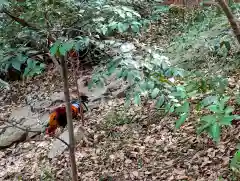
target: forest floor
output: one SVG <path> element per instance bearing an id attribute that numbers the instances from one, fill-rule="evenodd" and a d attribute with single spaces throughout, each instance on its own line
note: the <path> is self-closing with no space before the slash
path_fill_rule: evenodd
<path id="1" fill-rule="evenodd" d="M 185 180 L 190 181 L 200 181 L 217 180 L 221 178 L 231 180 L 232 175 L 229 169 L 229 160 L 236 150 L 236 146 L 239 141 L 240 131 L 239 127 L 230 127 L 222 130 L 221 141 L 217 146 L 209 139 L 207 135 L 197 136 L 195 126 L 197 119 L 197 115 L 191 115 L 189 119 L 180 130 L 175 130 L 175 122 L 176 118 L 168 116 L 162 117 L 160 113 L 154 111 L 154 105 L 150 102 L 146 105 L 142 107 L 132 106 L 127 112 L 124 108 L 124 99 L 117 99 L 115 98 L 98 104 L 95 109 L 89 111 L 86 115 L 86 121 L 85 129 L 93 134 L 94 140 L 92 144 L 84 144 L 78 143 L 76 147 L 76 158 L 78 171 L 78 175 L 81 180 L 146 180 L 181 181 Z M 8 148 L 0 150 L 0 180 L 63 180 L 69 180 L 70 174 L 69 155 L 67 150 L 58 156 L 52 159 L 48 159 L 48 154 L 51 148 L 54 139 L 45 136 L 38 140 L 30 140 L 23 142 L 14 144 Z M 32 92 L 49 94 L 58 91 L 62 91 L 62 86 L 60 75 L 49 76 L 53 73 L 49 72 L 25 83 L 14 83 L 14 89 L 11 96 L 1 94 L 7 98 L 1 108 L 1 114 L 9 113 L 16 107 L 24 106 L 24 99 Z M 79 125 L 79 122 L 75 122 L 74 125 Z M 10 97 L 13 101 L 9 101 Z"/>
<path id="2" fill-rule="evenodd" d="M 229 168 L 229 162 L 236 150 L 240 135 L 240 127 L 236 126 L 232 126 L 222 129 L 221 140 L 219 144 L 214 144 L 205 133 L 197 137 L 196 126 L 199 117 L 192 110 L 192 114 L 186 123 L 178 130 L 175 129 L 175 122 L 177 118 L 169 115 L 163 116 L 161 112 L 155 111 L 153 102 L 149 102 L 141 107 L 133 106 L 126 110 L 124 107 L 124 98 L 109 98 L 101 102 L 96 102 L 94 108 L 85 114 L 85 129 L 93 135 L 93 143 L 89 144 L 84 144 L 81 142 L 76 145 L 76 158 L 79 180 L 94 181 L 100 180 L 105 181 L 131 180 L 152 181 L 156 180 L 161 181 L 216 181 L 222 178 L 229 180 L 233 180 L 232 173 Z M 62 180 L 70 180 L 70 170 L 69 153 L 66 149 L 62 154 L 50 159 L 48 156 L 53 146 L 55 138 L 50 138 L 47 136 L 42 135 L 38 139 L 28 140 L 18 143 L 14 143 L 11 147 L 0 150 L 0 180 L 8 181 L 27 180 L 55 181 Z M 59 73 L 50 70 L 42 75 L 25 82 L 15 82 L 11 84 L 13 90 L 0 93 L 0 113 L 1 117 L 8 117 L 14 109 L 26 106 L 26 100 L 31 99 L 42 101 L 50 97 L 54 93 L 63 91 L 61 78 Z M 163 47 L 168 43 L 162 36 L 158 26 L 156 27 L 159 32 L 149 31 L 144 34 L 143 39 L 139 42 L 158 44 L 161 42 Z M 233 76 L 229 78 L 234 82 L 239 84 L 240 76 Z M 75 89 L 74 81 L 71 78 L 75 76 L 70 74 L 70 89 Z M 75 121 L 73 125 L 80 126 L 80 122 Z"/>

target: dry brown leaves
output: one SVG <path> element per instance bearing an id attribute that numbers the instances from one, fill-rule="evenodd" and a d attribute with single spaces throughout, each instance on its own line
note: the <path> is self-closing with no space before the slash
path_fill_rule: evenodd
<path id="1" fill-rule="evenodd" d="M 209 138 L 205 135 L 197 137 L 195 127 L 196 119 L 196 115 L 192 115 L 189 121 L 179 130 L 175 130 L 174 125 L 175 118 L 171 117 L 161 117 L 152 110 L 136 107 L 132 107 L 128 110 L 130 118 L 134 114 L 138 114 L 130 124 L 119 125 L 106 128 L 106 121 L 108 113 L 121 108 L 123 105 L 123 100 L 115 100 L 98 106 L 100 107 L 86 115 L 87 122 L 86 129 L 94 135 L 94 142 L 93 146 L 78 144 L 76 150 L 76 158 L 79 177 L 82 180 L 98 180 L 101 178 L 107 180 L 111 178 L 114 180 L 183 180 L 194 181 L 217 180 L 220 176 L 229 179 L 231 174 L 229 170 L 229 160 L 236 148 L 240 134 L 239 127 L 230 127 L 222 130 L 222 138 L 219 145 L 213 144 Z M 52 140 L 47 139 L 46 141 L 32 141 L 15 145 L 5 150 L 0 151 L 0 179 L 7 180 L 16 180 L 20 178 L 23 180 L 54 180 L 70 180 L 70 172 L 69 157 L 67 149 L 62 155 L 50 160 L 47 156 L 52 144 Z"/>

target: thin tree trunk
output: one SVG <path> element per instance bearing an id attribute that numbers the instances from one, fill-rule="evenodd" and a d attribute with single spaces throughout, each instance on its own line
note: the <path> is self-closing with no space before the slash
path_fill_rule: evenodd
<path id="1" fill-rule="evenodd" d="M 64 83 L 64 92 L 66 105 L 67 119 L 68 128 L 69 134 L 69 141 L 70 159 L 71 165 L 72 181 L 77 181 L 77 172 L 75 156 L 75 145 L 74 134 L 72 118 L 72 114 L 70 100 L 69 90 L 68 79 L 67 66 L 65 61 L 65 57 L 63 56 L 60 57 L 62 70 L 62 75 Z"/>
<path id="2" fill-rule="evenodd" d="M 231 10 L 228 5 L 225 1 L 226 0 L 217 0 L 217 1 L 226 15 L 230 24 L 237 39 L 240 45 L 240 28 L 238 24 L 231 11 Z"/>

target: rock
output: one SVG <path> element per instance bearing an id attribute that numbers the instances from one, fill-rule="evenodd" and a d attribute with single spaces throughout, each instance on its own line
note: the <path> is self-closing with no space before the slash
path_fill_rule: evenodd
<path id="1" fill-rule="evenodd" d="M 126 42 L 127 43 L 122 44 L 120 48 L 120 51 L 124 53 L 133 51 L 137 48 L 134 46 L 134 44 Z"/>
<path id="2" fill-rule="evenodd" d="M 10 114 L 9 122 L 7 122 L 2 126 L 2 132 L 0 129 L 0 148 L 3 148 L 11 146 L 14 142 L 24 141 L 27 137 L 30 138 L 39 134 L 43 131 L 43 121 L 42 124 L 40 118 L 39 120 L 40 115 L 31 112 L 30 107 L 26 106 L 27 107 L 19 108 L 13 110 L 11 116 Z M 27 132 L 26 128 L 27 129 L 29 129 L 35 132 Z M 14 123 L 17 127 L 12 126 Z M 23 129 L 16 128 L 20 127 Z"/>
<path id="3" fill-rule="evenodd" d="M 64 102 L 65 98 L 64 96 L 64 92 L 57 92 L 53 93 L 50 97 L 51 101 L 55 103 L 56 102 Z"/>
<path id="4" fill-rule="evenodd" d="M 42 100 L 44 101 L 40 101 L 34 102 L 32 105 L 31 103 L 32 111 L 35 111 L 33 112 L 44 110 L 52 105 L 52 101 L 46 100 Z"/>
<path id="5" fill-rule="evenodd" d="M 107 87 L 107 89 L 111 92 L 115 91 L 122 87 L 122 86 L 124 83 L 124 81 L 120 79 L 119 79 L 115 81 L 112 81 Z"/>
<path id="6" fill-rule="evenodd" d="M 31 108 L 28 106 L 24 106 L 26 107 L 19 108 L 12 110 L 12 112 L 10 116 L 10 120 L 13 119 L 19 120 L 23 118 L 25 118 L 29 116 L 31 116 L 32 112 L 31 114 Z"/>
<path id="7" fill-rule="evenodd" d="M 98 109 L 99 108 L 100 100 L 99 103 L 94 102 L 96 103 L 91 102 L 87 105 L 88 109 L 92 110 L 93 109 Z"/>
<path id="8" fill-rule="evenodd" d="M 113 96 L 117 98 L 124 98 L 126 95 L 126 91 L 129 87 L 129 85 L 126 85 L 124 86 L 120 89 L 112 93 Z"/>
<path id="9" fill-rule="evenodd" d="M 67 145 L 61 141 L 57 139 L 53 142 L 53 145 L 50 151 L 49 150 L 48 158 L 53 158 L 61 154 L 67 147 Z M 69 135 L 68 130 L 66 130 L 58 137 L 63 140 L 68 144 L 69 144 Z M 79 141 L 77 136 L 78 128 L 74 128 L 75 142 Z"/>
<path id="10" fill-rule="evenodd" d="M 25 140 L 26 138 L 26 132 L 18 129 L 14 127 L 10 127 L 6 129 L 0 136 L 0 148 L 5 148 L 11 146 L 13 143 Z"/>
<path id="11" fill-rule="evenodd" d="M 89 93 L 88 86 L 87 87 L 88 80 L 91 78 L 88 76 L 83 76 L 77 80 L 78 90 L 79 88 L 80 92 L 86 95 L 90 94 Z"/>
<path id="12" fill-rule="evenodd" d="M 47 112 L 43 114 L 40 116 L 40 124 L 44 125 L 48 122 L 49 118 L 49 113 Z"/>

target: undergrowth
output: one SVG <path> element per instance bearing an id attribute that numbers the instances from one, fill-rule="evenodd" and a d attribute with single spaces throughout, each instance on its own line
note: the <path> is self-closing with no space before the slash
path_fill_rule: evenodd
<path id="1" fill-rule="evenodd" d="M 178 130 L 195 111 L 199 117 L 196 129 L 198 134 L 205 132 L 217 145 L 221 140 L 221 131 L 224 127 L 232 125 L 232 121 L 240 119 L 239 114 L 233 112 L 238 104 L 229 105 L 230 100 L 237 100 L 237 96 L 229 91 L 226 70 L 236 69 L 239 65 L 239 48 L 224 14 L 214 9 L 205 9 L 188 12 L 187 17 L 182 17 L 182 10 L 178 11 L 164 7 L 160 7 L 153 3 L 146 7 L 147 12 L 140 13 L 140 7 L 146 3 L 142 1 L 129 3 L 116 1 L 90 1 L 74 6 L 74 2 L 62 0 L 56 3 L 42 1 L 34 2 L 28 0 L 19 7 L 25 8 L 26 12 L 22 12 L 21 16 L 43 28 L 40 31 L 25 29 L 15 22 L 11 26 L 21 38 L 17 43 L 23 45 L 30 37 L 35 40 L 45 40 L 50 35 L 42 32 L 48 32 L 58 40 L 49 47 L 51 56 L 59 57 L 67 55 L 72 50 L 77 52 L 81 51 L 84 45 L 92 43 L 104 51 L 108 52 L 111 58 L 106 61 L 103 66 L 96 66 L 89 88 L 96 86 L 105 86 L 106 80 L 110 75 L 115 75 L 116 79 L 124 79 L 130 86 L 126 93 L 125 104 L 126 108 L 134 104 L 141 106 L 142 98 L 154 101 L 156 110 L 164 110 L 167 115 L 175 114 L 177 118 L 175 126 Z M 153 47 L 143 44 L 136 43 L 138 36 L 148 28 L 151 23 L 159 21 L 166 13 L 172 21 L 165 27 L 176 34 L 171 41 L 169 47 L 164 50 L 157 45 Z M 2 54 L 5 58 L 1 65 L 3 71 L 12 66 L 20 72 L 22 63 L 27 63 L 26 67 L 32 66 L 31 69 L 26 68 L 23 72 L 34 69 L 36 74 L 41 73 L 44 63 L 36 64 L 28 57 L 26 51 L 22 59 L 17 59 L 21 54 L 7 57 L 9 50 L 16 49 L 16 36 L 6 31 L 1 36 L 7 48 Z M 109 128 L 131 123 L 131 119 L 121 112 L 114 112 L 106 118 L 105 126 Z M 48 13 L 48 24 L 42 19 L 38 22 L 36 17 L 41 17 L 49 11 L 46 7 L 54 9 Z M 7 8 L 16 13 L 16 2 L 9 1 Z M 124 41 L 127 36 L 129 40 L 136 40 L 134 43 Z M 233 8 L 235 14 L 239 14 L 239 9 Z M 38 14 L 33 12 L 41 5 Z M 78 29 L 70 33 L 69 29 Z M 234 159 L 238 158 L 240 154 L 236 154 Z M 12 62 L 14 58 L 18 63 Z M 196 110 L 191 108 L 196 105 Z M 61 14 L 61 18 L 56 19 Z M 225 72 L 225 76 L 220 75 Z M 73 20 L 76 24 L 72 25 Z"/>
<path id="2" fill-rule="evenodd" d="M 217 72 L 220 73 L 228 72 L 229 70 L 233 70 L 239 67 L 239 46 L 228 22 L 226 16 L 222 12 L 217 9 L 211 9 L 205 9 L 198 11 L 193 14 L 191 20 L 185 23 L 182 33 L 178 36 L 173 37 L 169 47 L 167 48 L 166 55 L 172 59 L 172 63 L 189 70 L 198 69 L 202 69 L 210 70 L 215 73 Z M 239 14 L 239 9 L 233 7 L 235 14 Z"/>

